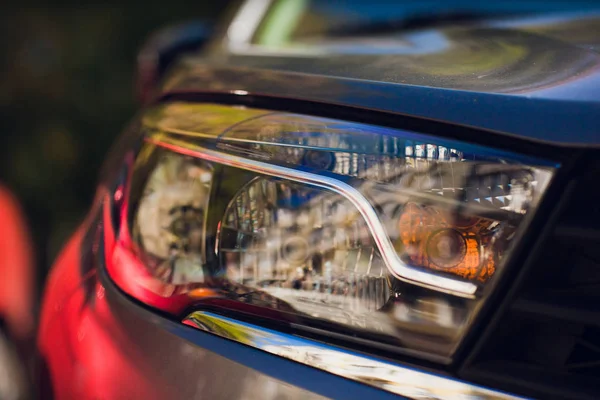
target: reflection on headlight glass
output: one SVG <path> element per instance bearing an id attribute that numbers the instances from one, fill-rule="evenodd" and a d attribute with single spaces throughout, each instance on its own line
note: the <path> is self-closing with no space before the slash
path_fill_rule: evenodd
<path id="1" fill-rule="evenodd" d="M 389 346 L 404 351 L 450 357 L 481 304 L 481 290 L 501 271 L 507 252 L 527 213 L 534 209 L 550 178 L 552 168 L 527 166 L 491 152 L 483 155 L 480 148 L 454 143 L 432 144 L 411 133 L 320 118 L 258 112 L 219 135 L 194 135 L 174 129 L 169 132 L 169 105 L 163 110 L 165 121 L 155 116 L 148 132 L 149 143 L 143 147 L 134 166 L 127 217 L 134 251 L 153 277 L 173 289 L 160 295 L 185 294 L 197 304 L 227 305 L 237 312 L 339 337 L 345 340 L 371 340 L 374 346 Z M 477 291 L 463 297 L 443 288 L 448 282 L 475 287 Z M 301 172 L 293 175 L 268 171 L 266 164 Z M 201 121 L 202 107 L 193 108 L 194 121 Z M 218 114 L 212 105 L 206 117 Z M 427 284 L 420 284 L 421 277 L 431 277 Z"/>
<path id="2" fill-rule="evenodd" d="M 207 163 L 173 154 L 165 154 L 151 173 L 144 189 L 134 223 L 133 235 L 137 238 L 144 251 L 145 260 L 155 276 L 170 284 L 178 285 L 194 282 L 202 282 L 204 275 L 203 267 L 205 260 L 206 233 L 204 223 L 210 192 L 212 177 L 211 167 Z"/>
<path id="3" fill-rule="evenodd" d="M 260 288 L 264 291 L 291 304 L 294 308 L 312 316 L 343 323 L 366 325 L 371 312 L 382 309 L 392 296 L 389 274 L 374 243 L 361 215 L 341 196 L 330 193 L 280 181 L 258 178 L 242 189 L 229 205 L 220 228 L 219 252 L 223 255 L 227 278 L 243 284 Z"/>

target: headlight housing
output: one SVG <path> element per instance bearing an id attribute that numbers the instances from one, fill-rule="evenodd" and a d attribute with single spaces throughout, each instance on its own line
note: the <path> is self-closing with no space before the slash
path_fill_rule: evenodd
<path id="1" fill-rule="evenodd" d="M 173 102 L 150 109 L 141 121 L 145 141 L 135 159 L 118 210 L 121 223 L 108 265 L 109 274 L 125 291 L 149 305 L 180 316 L 191 309 L 208 309 L 305 335 L 335 337 L 335 340 L 442 360 L 450 358 L 502 270 L 514 241 L 524 230 L 555 170 L 548 162 L 486 148 L 400 130 L 337 120 L 239 107 Z"/>

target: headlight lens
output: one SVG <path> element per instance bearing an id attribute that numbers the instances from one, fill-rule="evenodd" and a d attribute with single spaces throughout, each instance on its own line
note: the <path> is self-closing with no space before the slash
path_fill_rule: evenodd
<path id="1" fill-rule="evenodd" d="M 149 304 L 177 314 L 191 306 L 217 308 L 310 334 L 335 335 L 338 340 L 367 342 L 376 347 L 449 358 L 506 260 L 512 241 L 525 228 L 525 217 L 534 211 L 554 171 L 548 163 L 484 148 L 398 130 L 329 119 L 224 106 L 176 102 L 149 111 L 142 122 L 146 140 L 135 161 L 122 213 L 122 223 L 109 272 L 126 291 Z"/>

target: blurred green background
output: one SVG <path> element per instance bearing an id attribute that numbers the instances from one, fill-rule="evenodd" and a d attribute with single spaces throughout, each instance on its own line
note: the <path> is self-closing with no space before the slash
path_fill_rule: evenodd
<path id="1" fill-rule="evenodd" d="M 36 249 L 36 257 L 41 279 L 66 240 L 82 219 L 93 198 L 99 168 L 112 142 L 135 112 L 134 83 L 136 53 L 150 33 L 164 26 L 193 19 L 214 19 L 224 10 L 227 1 L 203 1 L 189 2 L 170 0 L 156 3 L 91 4 L 57 3 L 51 7 L 23 2 L 18 5 L 4 5 L 0 18 L 0 121 L 3 132 L 0 141 L 0 182 L 13 190 L 25 209 Z"/>

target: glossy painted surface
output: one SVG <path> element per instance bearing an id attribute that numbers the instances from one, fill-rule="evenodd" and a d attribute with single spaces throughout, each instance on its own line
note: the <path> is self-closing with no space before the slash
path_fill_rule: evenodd
<path id="1" fill-rule="evenodd" d="M 34 330 L 34 321 L 33 312 L 35 271 L 33 265 L 33 252 L 31 241 L 24 214 L 18 201 L 8 189 L 0 186 L 0 236 L 2 240 L 0 244 L 0 317 L 11 336 L 24 340 L 30 338 Z"/>
<path id="2" fill-rule="evenodd" d="M 514 20 L 494 20 L 473 26 L 459 26 L 370 37 L 331 40 L 326 38 L 304 43 L 290 43 L 274 47 L 247 45 L 221 49 L 209 55 L 187 58 L 170 76 L 163 86 L 163 93 L 223 93 L 277 97 L 366 108 L 419 117 L 491 130 L 532 140 L 564 145 L 600 145 L 600 54 L 596 51 L 600 38 L 600 17 L 593 14 L 560 17 Z"/>

